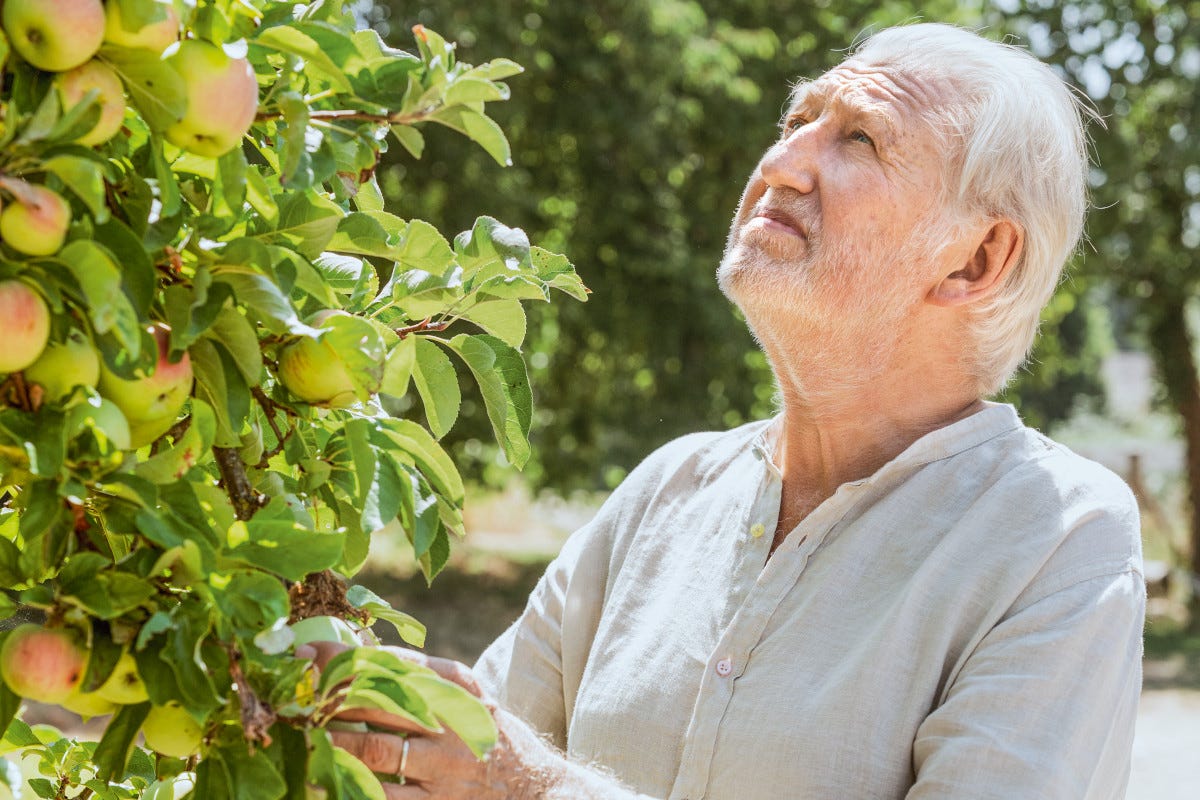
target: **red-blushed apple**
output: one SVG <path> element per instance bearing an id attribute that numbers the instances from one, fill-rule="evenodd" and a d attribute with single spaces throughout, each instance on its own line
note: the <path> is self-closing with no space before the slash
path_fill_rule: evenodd
<path id="1" fill-rule="evenodd" d="M 164 59 L 180 74 L 185 86 L 187 106 L 184 116 L 164 131 L 167 139 L 181 148 L 202 156 L 217 157 L 237 146 L 253 122 L 258 108 L 258 84 L 253 69 L 245 59 L 230 57 L 219 47 L 204 41 L 187 40 L 180 43 L 177 50 Z"/>
<path id="2" fill-rule="evenodd" d="M 92 146 L 108 141 L 122 128 L 126 106 L 123 85 L 117 73 L 105 63 L 94 59 L 57 77 L 57 83 L 63 108 L 68 111 L 83 100 L 91 90 L 97 90 L 96 102 L 100 110 L 100 118 L 90 131 L 76 140 L 79 145 Z"/>
<path id="3" fill-rule="evenodd" d="M 64 342 L 52 342 L 46 346 L 40 357 L 23 371 L 26 384 L 36 384 L 42 386 L 43 402 L 58 403 L 69 396 L 75 387 L 81 385 L 95 388 L 100 376 L 100 362 L 98 354 L 84 333 L 76 329 L 71 331 Z"/>
<path id="4" fill-rule="evenodd" d="M 142 729 L 147 747 L 161 754 L 176 758 L 187 758 L 198 752 L 203 739 L 203 729 L 188 712 L 177 703 L 172 701 L 165 705 L 152 707 L 143 724 Z"/>
<path id="5" fill-rule="evenodd" d="M 70 70 L 88 61 L 98 51 L 104 36 L 105 15 L 101 0 L 5 0 L 2 13 L 3 26 L 15 51 L 29 63 L 39 69 L 55 72 Z"/>
<path id="6" fill-rule="evenodd" d="M 190 358 L 186 352 L 174 363 L 169 358 L 169 329 L 157 324 L 152 330 L 157 345 L 158 359 L 152 374 L 126 380 L 113 373 L 102 363 L 98 388 L 101 395 L 116 404 L 129 422 L 132 448 L 139 448 L 155 440 L 173 425 L 191 393 L 194 379 Z"/>
<path id="7" fill-rule="evenodd" d="M 80 687 L 86 670 L 88 655 L 79 638 L 74 632 L 59 628 L 48 628 L 27 622 L 12 630 L 0 650 L 0 678 L 18 695 L 34 701 L 59 704 Z"/>
<path id="8" fill-rule="evenodd" d="M 149 699 L 146 688 L 137 670 L 136 661 L 133 655 L 127 651 L 122 654 L 109 678 L 97 689 L 95 693 L 106 700 L 121 705 L 131 705 L 144 702 Z"/>
<path id="9" fill-rule="evenodd" d="M 71 219 L 70 208 L 66 200 L 56 192 L 44 186 L 26 183 L 18 179 L 0 179 L 0 184 L 12 194 L 14 202 L 7 203 L 0 213 L 0 238 L 15 250 L 26 255 L 39 256 L 53 255 L 62 247 Z"/>
<path id="10" fill-rule="evenodd" d="M 0 341 L 3 345 L 0 349 L 0 374 L 13 372 L 24 369 L 34 363 L 42 354 L 49 338 L 50 322 L 49 310 L 41 295 L 21 280 L 0 280 Z"/>
<path id="11" fill-rule="evenodd" d="M 121 12 L 121 3 L 110 0 L 105 7 L 106 16 L 104 32 L 104 42 L 122 47 L 149 50 L 160 53 L 179 39 L 180 20 L 172 2 L 168 0 L 155 0 L 154 4 L 157 20 L 136 28 L 129 28 Z"/>

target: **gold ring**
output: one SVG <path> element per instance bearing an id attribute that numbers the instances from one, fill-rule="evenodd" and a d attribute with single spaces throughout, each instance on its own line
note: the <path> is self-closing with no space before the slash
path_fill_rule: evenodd
<path id="1" fill-rule="evenodd" d="M 406 737 L 403 742 L 401 757 L 398 773 L 399 772 L 400 783 L 405 785 L 406 781 L 405 771 L 406 769 L 410 746 L 410 740 Z"/>

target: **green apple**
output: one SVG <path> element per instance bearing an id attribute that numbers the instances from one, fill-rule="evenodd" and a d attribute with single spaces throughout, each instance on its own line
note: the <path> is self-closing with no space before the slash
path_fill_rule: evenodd
<path id="1" fill-rule="evenodd" d="M 105 7 L 106 16 L 104 31 L 104 41 L 110 44 L 128 48 L 145 49 L 160 53 L 179 39 L 180 19 L 171 0 L 155 0 L 153 15 L 156 20 L 135 28 L 129 26 L 123 16 L 120 2 L 110 0 Z"/>
<path id="2" fill-rule="evenodd" d="M 253 69 L 245 59 L 229 57 L 220 47 L 200 40 L 185 40 L 165 59 L 180 75 L 185 85 L 187 106 L 184 116 L 164 131 L 167 139 L 181 148 L 202 156 L 217 157 L 237 146 L 253 122 L 258 108 L 258 84 Z"/>
<path id="3" fill-rule="evenodd" d="M 0 238 L 15 250 L 27 255 L 38 256 L 52 255 L 62 247 L 71 219 L 70 208 L 65 199 L 53 190 L 40 185 L 26 184 L 22 181 L 8 180 L 3 185 L 14 193 L 14 200 L 0 211 Z"/>
<path id="4" fill-rule="evenodd" d="M 165 705 L 152 707 L 143 724 L 142 729 L 147 747 L 161 754 L 176 758 L 187 758 L 197 753 L 202 742 L 203 730 L 191 715 L 177 703 L 173 701 Z"/>
<path id="5" fill-rule="evenodd" d="M 58 76 L 56 81 L 64 110 L 69 110 L 84 100 L 90 91 L 95 90 L 97 94 L 96 102 L 100 110 L 100 118 L 92 129 L 77 140 L 78 144 L 91 147 L 110 140 L 122 127 L 126 105 L 123 85 L 117 73 L 104 62 L 92 60 Z"/>
<path id="6" fill-rule="evenodd" d="M 12 46 L 28 63 L 42 70 L 60 72 L 72 69 L 88 61 L 98 50 L 104 38 L 105 15 L 101 0 L 4 0 L 2 21 Z"/>
<path id="7" fill-rule="evenodd" d="M 109 678 L 96 690 L 96 694 L 113 703 L 121 705 L 132 705 L 144 702 L 149 699 L 146 688 L 137 670 L 136 661 L 132 654 L 127 651 L 122 654 Z"/>
<path id="8" fill-rule="evenodd" d="M 333 408 L 345 408 L 357 402 L 356 385 L 336 347 L 326 338 L 319 339 L 303 336 L 286 345 L 280 352 L 278 360 L 278 374 L 282 383 L 292 395 L 306 403 Z M 328 328 L 341 324 L 353 323 L 360 326 L 362 336 L 368 339 L 367 346 L 382 353 L 385 349 L 382 338 L 370 323 L 341 310 L 325 310 L 313 315 L 308 323 L 317 328 Z M 367 386 L 368 391 L 379 388 Z"/>
<path id="9" fill-rule="evenodd" d="M 77 714 L 85 719 L 96 716 L 101 716 L 114 713 L 118 708 L 117 704 L 101 696 L 96 692 L 82 692 L 76 691 L 60 702 L 62 707 Z"/>
<path id="10" fill-rule="evenodd" d="M 82 682 L 86 670 L 88 655 L 77 636 L 73 632 L 60 628 L 47 628 L 31 623 L 25 623 L 12 630 L 0 648 L 0 678 L 19 696 L 41 702 L 59 704 L 77 690 Z"/>
<path id="11" fill-rule="evenodd" d="M 194 377 L 190 359 L 186 351 L 178 362 L 169 361 L 169 329 L 157 324 L 152 330 L 158 348 L 158 360 L 152 373 L 128 381 L 113 373 L 102 363 L 98 388 L 101 395 L 115 403 L 129 422 L 132 447 L 137 448 L 150 443 L 167 431 L 174 423 L 191 393 Z"/>
<path id="12" fill-rule="evenodd" d="M 51 342 L 35 362 L 24 370 L 24 377 L 27 384 L 36 384 L 42 387 L 44 402 L 59 402 L 70 396 L 74 387 L 81 385 L 95 388 L 100 376 L 100 362 L 98 354 L 85 334 L 74 328 L 69 334 L 65 342 Z"/>
<path id="13" fill-rule="evenodd" d="M 0 349 L 0 374 L 19 371 L 33 364 L 42 354 L 48 341 L 50 321 L 49 310 L 41 295 L 21 280 L 2 280 L 0 284 L 0 341 L 3 345 Z"/>
<path id="14" fill-rule="evenodd" d="M 92 396 L 87 401 L 72 406 L 67 416 L 66 425 L 68 438 L 72 439 L 89 427 L 109 445 L 108 452 L 131 449 L 131 434 L 129 424 L 121 410 L 112 401 Z"/>
<path id="15" fill-rule="evenodd" d="M 297 621 L 289 626 L 295 636 L 294 647 L 318 641 L 338 642 L 352 646 L 361 646 L 361 642 L 356 631 L 343 619 L 333 616 L 314 616 Z"/>

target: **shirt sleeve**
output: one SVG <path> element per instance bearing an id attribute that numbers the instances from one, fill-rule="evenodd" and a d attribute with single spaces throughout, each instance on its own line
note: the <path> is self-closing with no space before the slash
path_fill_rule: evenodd
<path id="1" fill-rule="evenodd" d="M 567 730 L 579 684 L 603 604 L 603 596 L 608 564 L 605 547 L 596 534 L 596 522 L 576 532 L 549 566 L 532 593 L 522 614 L 480 657 L 472 670 L 484 691 L 513 714 L 517 715 L 561 750 L 567 749 Z"/>
<path id="2" fill-rule="evenodd" d="M 920 726 L 914 744 L 915 781 L 907 800 L 931 800 L 935 798 L 1117 800 L 1124 798 L 1129 776 L 1133 735 L 1141 684 L 1142 635 L 1145 606 L 1144 581 L 1134 568 L 1084 577 L 1025 606 L 991 629 L 967 661 L 942 702 Z"/>

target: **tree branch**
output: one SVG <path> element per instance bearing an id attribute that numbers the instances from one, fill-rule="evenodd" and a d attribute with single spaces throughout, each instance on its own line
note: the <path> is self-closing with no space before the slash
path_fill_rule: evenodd
<path id="1" fill-rule="evenodd" d="M 231 500 L 236 514 L 239 520 L 249 520 L 257 510 L 266 504 L 266 497 L 257 492 L 250 483 L 245 470 L 245 466 L 241 460 L 236 449 L 216 446 L 212 448 L 222 479 L 223 487 Z"/>
<path id="2" fill-rule="evenodd" d="M 365 121 L 391 125 L 402 124 L 413 124 L 430 118 L 436 112 L 437 108 L 428 108 L 404 114 L 399 113 L 381 114 L 351 110 L 320 110 L 310 111 L 309 120 L 336 121 L 346 120 L 351 121 Z M 256 115 L 257 122 L 283 119 L 283 115 L 278 112 L 261 112 Z"/>
<path id="3" fill-rule="evenodd" d="M 394 332 L 402 339 L 413 333 L 428 331 L 441 331 L 446 329 L 451 324 L 447 321 L 432 322 L 430 317 L 428 317 L 423 320 L 408 326 L 394 329 Z"/>

